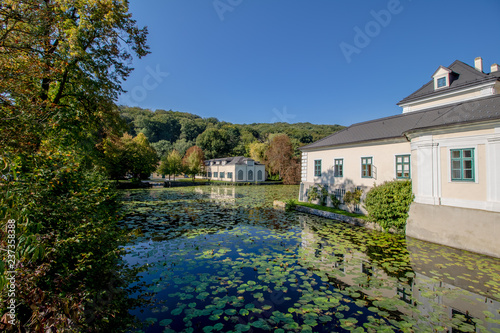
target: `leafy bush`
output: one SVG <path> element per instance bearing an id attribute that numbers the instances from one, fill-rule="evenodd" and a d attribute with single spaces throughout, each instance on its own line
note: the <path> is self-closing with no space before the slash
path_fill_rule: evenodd
<path id="1" fill-rule="evenodd" d="M 325 186 L 318 185 L 320 188 L 320 205 L 325 206 L 326 206 L 328 195 L 329 197 L 329 193 L 327 187 Z"/>
<path id="2" fill-rule="evenodd" d="M 307 196 L 308 202 L 313 202 L 311 201 L 316 200 L 318 199 L 320 194 L 319 193 L 318 187 L 314 186 L 312 187 L 310 187 Z"/>
<path id="3" fill-rule="evenodd" d="M 344 203 L 348 206 L 351 211 L 353 210 L 355 205 L 360 203 L 363 191 L 359 189 L 357 189 L 353 191 L 347 191 L 344 195 L 343 199 Z"/>
<path id="4" fill-rule="evenodd" d="M 330 197 L 331 202 L 333 207 L 337 209 L 338 209 L 341 203 L 341 202 L 337 197 L 335 194 L 331 194 Z"/>
<path id="5" fill-rule="evenodd" d="M 128 286 L 138 278 L 135 271 L 126 267 L 120 257 L 125 253 L 123 246 L 127 241 L 129 235 L 117 225 L 120 204 L 117 193 L 98 171 L 85 169 L 74 151 L 42 146 L 39 152 L 10 162 L 14 181 L 0 183 L 0 243 L 0 248 L 7 248 L 6 221 L 16 220 L 16 236 L 18 241 L 16 251 L 16 291 L 18 323 L 25 331 L 109 331 L 115 329 L 127 331 L 135 320 L 127 311 L 139 301 L 128 297 L 134 292 Z M 6 285 L 7 266 L 0 264 L 0 308 L 7 309 L 8 298 Z"/>
<path id="6" fill-rule="evenodd" d="M 399 181 L 395 180 L 386 182 L 378 186 L 374 186 L 367 194 L 365 199 L 364 204 L 372 220 L 380 225 L 385 230 L 392 228 L 398 231 L 403 231 L 405 227 L 410 205 L 414 198 L 411 181 Z"/>
<path id="7" fill-rule="evenodd" d="M 294 211 L 297 205 L 297 204 L 296 200 L 292 199 L 288 199 L 290 200 L 285 201 L 285 211 L 290 212 L 290 211 Z"/>
<path id="8" fill-rule="evenodd" d="M 322 206 L 326 206 L 327 199 L 329 195 L 328 190 L 326 186 L 318 185 L 315 186 L 310 188 L 307 196 L 308 198 L 308 202 L 319 199 L 319 204 Z"/>

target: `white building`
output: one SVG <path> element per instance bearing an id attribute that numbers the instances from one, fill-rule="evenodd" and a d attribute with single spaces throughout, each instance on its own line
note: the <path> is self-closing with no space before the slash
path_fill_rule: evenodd
<path id="1" fill-rule="evenodd" d="M 326 185 L 331 193 L 340 193 L 357 188 L 363 189 L 365 193 L 376 183 L 397 179 L 412 179 L 415 201 L 411 207 L 406 232 L 409 236 L 450 246 L 500 257 L 500 149 L 500 72 L 497 64 L 492 65 L 490 74 L 483 71 L 483 59 L 475 58 L 475 68 L 457 60 L 447 67 L 440 66 L 424 86 L 398 103 L 403 108 L 402 114 L 355 124 L 345 129 L 302 148 L 302 179 L 299 200 L 306 200 L 309 187 L 319 184 Z"/>
<path id="2" fill-rule="evenodd" d="M 207 179 L 234 182 L 262 182 L 266 180 L 265 165 L 246 157 L 239 156 L 235 157 L 220 158 L 208 160 L 205 161 L 205 171 Z"/>

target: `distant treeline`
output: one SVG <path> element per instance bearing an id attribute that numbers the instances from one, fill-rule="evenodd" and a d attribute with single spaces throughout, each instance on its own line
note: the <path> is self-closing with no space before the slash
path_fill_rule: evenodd
<path id="1" fill-rule="evenodd" d="M 232 156 L 251 156 L 251 150 L 252 144 L 261 143 L 268 143 L 275 136 L 279 134 L 286 134 L 290 139 L 297 155 L 299 147 L 323 138 L 344 128 L 339 125 L 317 125 L 309 123 L 267 123 L 237 124 L 221 121 L 214 117 L 204 118 L 194 114 L 184 112 L 160 110 L 154 111 L 137 107 L 119 106 L 120 114 L 127 124 L 129 134 L 135 136 L 139 133 L 143 133 L 157 152 L 159 159 L 174 149 L 183 155 L 187 149 L 195 145 L 199 146 L 203 151 L 206 158 L 214 158 Z"/>

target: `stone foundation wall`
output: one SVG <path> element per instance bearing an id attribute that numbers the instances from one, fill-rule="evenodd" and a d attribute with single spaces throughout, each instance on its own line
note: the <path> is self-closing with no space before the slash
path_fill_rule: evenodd
<path id="1" fill-rule="evenodd" d="M 418 239 L 496 257 L 500 257 L 500 213 L 478 210 L 445 206 L 421 204 L 413 202 L 411 206 L 406 228 L 406 235 Z"/>

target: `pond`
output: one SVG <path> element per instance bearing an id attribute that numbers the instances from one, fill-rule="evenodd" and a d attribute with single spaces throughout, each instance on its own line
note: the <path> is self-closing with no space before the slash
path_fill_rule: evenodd
<path id="1" fill-rule="evenodd" d="M 398 236 L 376 232 L 297 212 L 285 212 L 272 208 L 273 201 L 298 197 L 298 186 L 207 186 L 148 190 L 124 191 L 126 214 L 122 224 L 130 229 L 140 228 L 141 235 L 127 246 L 128 252 L 124 259 L 131 264 L 147 265 L 140 277 L 148 285 L 147 292 L 152 301 L 148 306 L 133 311 L 144 322 L 143 332 L 365 332 L 500 332 L 500 260 Z"/>

